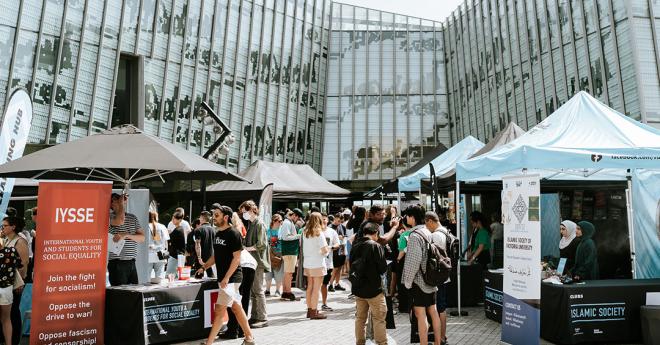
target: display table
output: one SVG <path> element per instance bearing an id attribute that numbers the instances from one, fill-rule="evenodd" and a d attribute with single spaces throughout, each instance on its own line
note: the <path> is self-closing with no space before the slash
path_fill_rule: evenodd
<path id="1" fill-rule="evenodd" d="M 542 282 L 541 289 L 541 337 L 554 343 L 569 344 L 591 342 L 641 343 L 641 332 L 640 307 L 646 303 L 646 292 L 660 292 L 660 279 L 639 280 L 608 280 L 588 281 L 583 284 L 557 285 Z"/>
<path id="2" fill-rule="evenodd" d="M 488 270 L 484 272 L 484 306 L 485 316 L 490 319 L 501 323 L 502 317 L 503 285 L 503 273 L 499 271 L 492 271 Z"/>
<path id="3" fill-rule="evenodd" d="M 472 265 L 468 265 L 467 262 L 461 262 L 461 307 L 476 306 L 483 301 L 483 288 L 482 267 L 476 264 Z M 448 307 L 457 307 L 457 273 L 454 268 L 451 273 L 451 281 L 448 286 L 447 295 L 447 299 Z"/>
<path id="4" fill-rule="evenodd" d="M 212 279 L 198 282 L 175 282 L 170 285 L 157 285 L 145 286 L 141 285 L 114 287 L 108 288 L 106 292 L 105 335 L 105 345 L 147 344 L 169 343 L 179 341 L 205 338 L 208 334 L 210 325 L 211 307 L 217 297 L 218 283 Z"/>

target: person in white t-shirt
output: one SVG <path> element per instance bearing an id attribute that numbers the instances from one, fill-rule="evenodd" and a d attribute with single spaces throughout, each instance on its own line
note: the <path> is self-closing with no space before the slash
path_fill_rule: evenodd
<path id="1" fill-rule="evenodd" d="M 325 276 L 324 276 L 321 288 L 322 304 L 321 309 L 324 311 L 334 311 L 327 304 L 328 284 L 332 281 L 333 263 L 333 251 L 339 248 L 340 244 L 338 234 L 335 230 L 328 226 L 328 218 L 327 214 L 323 213 L 322 216 L 324 230 L 322 234 L 325 239 L 327 244 L 330 248 L 330 250 L 325 258 L 325 266 L 327 271 Z"/>
<path id="2" fill-rule="evenodd" d="M 150 232 L 148 248 L 149 276 L 151 276 L 151 271 L 154 270 L 154 277 L 162 279 L 165 277 L 165 265 L 168 259 L 162 255 L 168 248 L 169 234 L 166 227 L 162 224 L 158 222 L 158 212 L 149 211 L 149 232 Z"/>
<path id="3" fill-rule="evenodd" d="M 330 250 L 323 235 L 324 228 L 321 214 L 317 212 L 312 212 L 305 227 L 302 238 L 302 245 L 304 274 L 307 278 L 306 300 L 307 304 L 307 317 L 311 319 L 326 319 L 327 315 L 320 313 L 317 309 L 319 292 L 322 284 L 323 278 L 326 274 L 326 266 L 325 261 Z"/>
<path id="4" fill-rule="evenodd" d="M 448 230 L 441 225 L 440 226 L 439 218 L 435 212 L 428 211 L 425 215 L 424 219 L 426 228 L 432 233 L 431 237 L 432 243 L 436 244 L 447 253 L 447 244 Z M 444 283 L 439 285 L 436 295 L 436 307 L 440 320 L 441 338 L 442 344 L 446 343 L 447 317 L 446 313 L 447 303 L 447 287 L 450 281 L 449 277 Z"/>

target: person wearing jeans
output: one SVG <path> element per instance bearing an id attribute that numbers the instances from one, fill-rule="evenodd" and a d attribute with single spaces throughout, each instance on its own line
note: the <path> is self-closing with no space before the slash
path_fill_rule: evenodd
<path id="1" fill-rule="evenodd" d="M 382 275 L 387 271 L 387 264 L 383 248 L 378 242 L 379 226 L 375 223 L 369 223 L 361 229 L 363 237 L 355 238 L 350 257 L 350 270 L 349 279 L 351 283 L 351 292 L 355 297 L 356 307 L 355 336 L 357 345 L 364 345 L 366 342 L 365 325 L 370 312 L 372 316 L 374 341 L 378 345 L 387 344 L 386 321 L 387 307 L 383 287 Z"/>
<path id="2" fill-rule="evenodd" d="M 164 269 L 167 259 L 159 257 L 159 252 L 162 254 L 167 247 L 167 242 L 169 239 L 169 235 L 166 227 L 158 222 L 159 218 L 157 212 L 151 211 L 149 213 L 149 230 L 150 234 L 149 239 L 149 252 L 148 256 L 149 262 L 149 276 L 153 270 L 155 278 L 163 279 L 165 275 Z"/>
<path id="3" fill-rule="evenodd" d="M 271 270 L 266 226 L 258 216 L 260 211 L 257 206 L 253 201 L 249 200 L 239 206 L 243 219 L 250 222 L 249 223 L 245 238 L 245 249 L 250 253 L 257 263 L 254 280 L 251 291 L 250 296 L 252 304 L 251 313 L 250 324 L 252 328 L 259 328 L 268 326 L 266 307 L 266 301 L 264 285 L 264 273 Z"/>

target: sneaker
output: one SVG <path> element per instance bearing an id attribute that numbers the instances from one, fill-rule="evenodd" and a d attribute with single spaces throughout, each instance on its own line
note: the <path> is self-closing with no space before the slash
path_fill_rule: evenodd
<path id="1" fill-rule="evenodd" d="M 248 324 L 251 326 L 259 320 L 253 319 L 252 318 L 248 320 Z"/>
<path id="2" fill-rule="evenodd" d="M 321 308 L 324 311 L 332 311 L 334 310 L 330 307 L 324 304 L 323 304 Z"/>
<path id="3" fill-rule="evenodd" d="M 268 326 L 268 322 L 265 320 L 258 320 L 251 324 L 250 323 L 250 327 L 254 329 L 263 328 L 267 327 Z"/>
<path id="4" fill-rule="evenodd" d="M 346 297 L 349 299 L 353 299 L 356 297 L 351 293 Z"/>
<path id="5" fill-rule="evenodd" d="M 276 291 L 274 295 L 276 297 L 281 297 L 281 293 L 278 291 Z"/>
<path id="6" fill-rule="evenodd" d="M 249 340 L 245 339 L 244 340 L 242 344 L 243 345 L 256 345 L 256 343 L 254 339 Z"/>
<path id="7" fill-rule="evenodd" d="M 329 285 L 328 287 L 328 291 L 331 292 L 335 292 L 335 287 L 334 289 L 333 285 Z"/>
<path id="8" fill-rule="evenodd" d="M 271 295 L 270 291 L 268 290 L 266 290 L 265 293 L 264 293 L 266 297 L 270 297 Z"/>
<path id="9" fill-rule="evenodd" d="M 296 301 L 300 299 L 298 298 L 292 293 L 288 293 L 288 297 L 287 295 L 286 300 L 291 301 Z"/>
<path id="10" fill-rule="evenodd" d="M 346 291 L 346 289 L 339 284 L 338 284 L 334 286 L 334 289 L 338 291 Z"/>

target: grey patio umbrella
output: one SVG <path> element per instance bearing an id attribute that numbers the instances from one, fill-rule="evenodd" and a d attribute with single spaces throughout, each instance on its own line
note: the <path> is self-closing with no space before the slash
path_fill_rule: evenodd
<path id="1" fill-rule="evenodd" d="M 207 179 L 245 181 L 240 176 L 230 173 L 220 166 L 207 160 L 202 157 L 183 148 L 144 133 L 132 125 L 124 125 L 87 137 L 53 146 L 0 165 L 0 177 L 10 177 L 38 179 L 60 179 L 101 180 L 118 182 L 128 187 L 133 182 L 153 180 L 180 179 Z"/>

